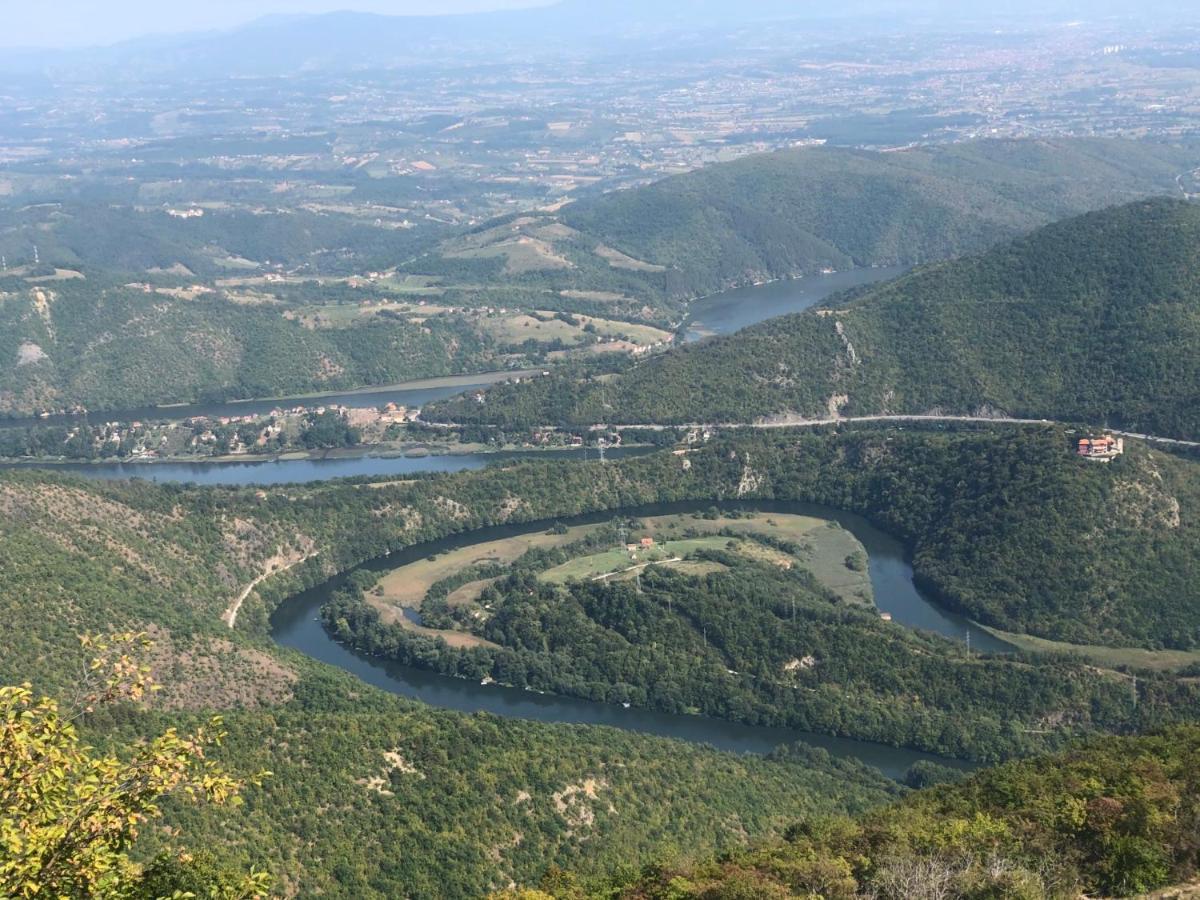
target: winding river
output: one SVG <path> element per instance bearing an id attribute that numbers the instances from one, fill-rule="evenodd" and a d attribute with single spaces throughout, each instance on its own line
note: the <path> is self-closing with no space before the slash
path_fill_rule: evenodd
<path id="1" fill-rule="evenodd" d="M 954 765 L 929 754 L 872 743 L 782 728 L 750 726 L 716 719 L 633 709 L 451 678 L 357 654 L 332 640 L 318 620 L 319 610 L 349 575 L 344 574 L 284 601 L 270 619 L 274 641 L 351 673 L 376 687 L 439 707 L 551 722 L 604 725 L 710 745 L 726 751 L 765 753 L 782 744 L 801 740 L 838 756 L 858 759 L 897 779 L 917 760 L 930 759 Z M 869 572 L 878 608 L 891 614 L 896 625 L 925 629 L 962 641 L 970 623 L 935 606 L 918 592 L 902 545 L 858 516 L 808 504 L 777 501 L 721 504 L 724 509 L 738 508 L 805 515 L 837 520 L 862 542 L 869 555 Z M 487 528 L 412 547 L 358 567 L 375 572 L 390 570 L 433 554 L 507 537 L 544 531 L 552 521 Z M 694 512 L 712 507 L 712 502 L 688 502 L 600 513 L 564 520 L 568 525 L 609 521 L 614 515 L 655 516 Z M 978 629 L 972 633 L 972 646 L 982 651 L 1004 651 L 1012 648 Z"/>

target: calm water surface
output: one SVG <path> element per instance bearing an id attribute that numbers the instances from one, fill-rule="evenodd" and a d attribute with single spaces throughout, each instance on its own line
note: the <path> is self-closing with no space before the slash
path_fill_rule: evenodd
<path id="1" fill-rule="evenodd" d="M 767 319 L 802 311 L 816 305 L 837 292 L 894 278 L 909 270 L 905 267 L 885 267 L 870 269 L 860 269 L 826 275 L 809 276 L 801 279 L 782 281 L 729 291 L 696 301 L 691 304 L 685 340 L 691 342 L 715 335 L 726 335 Z"/>
<path id="2" fill-rule="evenodd" d="M 917 760 L 937 757 L 888 746 L 782 728 L 748 726 L 716 719 L 633 709 L 491 685 L 485 686 L 359 655 L 332 640 L 319 621 L 318 614 L 334 590 L 346 582 L 347 573 L 285 601 L 271 619 L 273 638 L 280 644 L 347 671 L 380 688 L 436 706 L 469 712 L 484 711 L 499 715 L 553 722 L 606 725 L 709 745 L 733 752 L 765 753 L 782 744 L 802 740 L 839 756 L 859 759 L 899 778 Z M 932 605 L 916 588 L 901 545 L 859 517 L 808 504 L 779 502 L 723 505 L 723 509 L 739 508 L 803 514 L 836 520 L 853 532 L 868 550 L 870 575 L 879 609 L 891 613 L 898 626 L 927 629 L 960 640 L 965 636 L 969 623 Z M 435 553 L 509 536 L 544 531 L 550 521 L 516 526 L 500 526 L 413 547 L 359 567 L 371 571 L 387 571 Z M 712 503 L 676 503 L 619 511 L 634 516 L 685 514 L 711 507 Z M 1008 646 L 981 632 L 972 636 L 972 645 L 981 650 L 1006 650 Z M 574 524 L 609 521 L 618 511 L 608 511 L 565 521 Z"/>
<path id="3" fill-rule="evenodd" d="M 572 459 L 579 460 L 596 459 L 596 449 L 577 449 L 403 457 L 362 456 L 341 458 L 266 461 L 256 462 L 221 462 L 67 463 L 41 467 L 106 480 L 141 479 L 164 483 L 190 483 L 209 486 L 262 486 L 315 482 L 338 478 L 367 476 L 383 478 L 401 475 L 478 470 L 495 463 L 517 460 Z M 653 452 L 653 448 L 611 448 L 606 455 L 611 460 Z M 0 464 L 0 468 L 39 468 L 36 463 Z"/>

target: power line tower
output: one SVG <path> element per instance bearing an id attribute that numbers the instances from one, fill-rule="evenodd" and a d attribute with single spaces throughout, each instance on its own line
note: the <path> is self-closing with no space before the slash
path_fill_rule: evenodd
<path id="1" fill-rule="evenodd" d="M 605 454 L 607 442 L 605 438 L 601 437 L 598 441 L 599 459 L 602 464 L 607 462 Z"/>

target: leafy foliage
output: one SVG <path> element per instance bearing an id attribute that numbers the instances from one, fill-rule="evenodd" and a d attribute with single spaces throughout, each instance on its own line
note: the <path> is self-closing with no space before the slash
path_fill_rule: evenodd
<path id="1" fill-rule="evenodd" d="M 356 589 L 341 591 L 321 615 L 334 636 L 355 649 L 410 665 L 473 680 L 489 677 L 503 684 L 611 703 L 626 703 L 676 713 L 696 713 L 761 725 L 784 726 L 917 748 L 949 756 L 993 760 L 1047 749 L 1082 731 L 1138 729 L 1200 713 L 1200 692 L 1166 677 L 1144 679 L 1137 700 L 1125 676 L 1102 674 L 1076 661 L 966 657 L 961 649 L 941 638 L 919 636 L 880 621 L 876 613 L 844 606 L 806 572 L 750 562 L 730 553 L 706 551 L 703 558 L 721 562 L 725 570 L 697 578 L 659 568 L 647 569 L 639 581 L 577 582 L 564 587 L 541 582 L 527 569 L 509 575 L 484 592 L 481 602 L 489 616 L 473 630 L 497 646 L 460 649 L 383 621 Z"/>
<path id="2" fill-rule="evenodd" d="M 923 263 L 975 251 L 1063 217 L 1118 202 L 1134 194 L 1174 193 L 1178 167 L 1189 152 L 1168 146 L 1111 141 L 986 141 L 886 154 L 826 147 L 783 151 L 714 166 L 639 189 L 606 195 L 570 206 L 563 213 L 566 224 L 633 257 L 671 267 L 664 277 L 670 294 L 687 298 L 758 280 L 815 273 L 823 269 Z"/>
<path id="3" fill-rule="evenodd" d="M 550 872 L 542 884 L 543 895 L 564 900 L 592 897 L 628 900 L 821 896 L 835 900 L 869 897 L 885 900 L 984 900 L 999 897 L 1045 900 L 1092 896 L 1131 896 L 1194 877 L 1197 870 L 1196 827 L 1198 789 L 1193 763 L 1200 748 L 1200 729 L 1185 727 L 1142 738 L 1106 739 L 1059 756 L 1011 764 L 982 773 L 960 785 L 925 791 L 859 820 L 807 820 L 789 830 L 787 843 L 734 853 L 688 866 L 654 865 L 633 880 L 614 879 L 585 891 L 582 881 L 566 873 Z"/>
<path id="4" fill-rule="evenodd" d="M 185 736 L 172 728 L 135 749 L 127 761 L 111 755 L 95 755 L 81 743 L 74 721 L 101 705 L 141 698 L 150 685 L 148 668 L 139 665 L 129 650 L 141 637 L 127 633 L 108 639 L 84 639 L 97 655 L 89 665 L 79 710 L 63 713 L 57 701 L 47 698 L 37 699 L 29 686 L 0 688 L 0 891 L 12 898 L 61 897 L 141 897 L 143 870 L 131 859 L 131 847 L 145 823 L 161 817 L 160 799 L 173 793 L 220 804 L 239 800 L 240 785 L 206 756 L 225 737 L 219 718 Z M 222 897 L 262 897 L 268 884 L 264 876 L 252 873 Z"/>

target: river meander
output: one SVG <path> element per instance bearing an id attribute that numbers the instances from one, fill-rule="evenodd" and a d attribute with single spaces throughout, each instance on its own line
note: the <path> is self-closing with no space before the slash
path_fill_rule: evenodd
<path id="1" fill-rule="evenodd" d="M 912 750 L 783 728 L 750 726 L 716 719 L 633 709 L 451 678 L 357 654 L 332 640 L 319 621 L 318 611 L 349 575 L 344 574 L 284 601 L 271 618 L 272 634 L 276 642 L 351 673 L 377 687 L 439 707 L 550 722 L 605 725 L 710 745 L 726 751 L 764 753 L 782 744 L 801 741 L 826 749 L 836 756 L 858 759 L 898 778 L 916 761 L 938 758 Z M 971 624 L 935 606 L 918 591 L 902 545 L 858 516 L 808 504 L 777 501 L 721 505 L 726 509 L 739 508 L 804 515 L 836 520 L 859 539 L 869 554 L 869 573 L 879 609 L 892 615 L 896 627 L 922 628 L 962 641 Z M 411 547 L 358 567 L 375 572 L 388 571 L 430 555 L 516 535 L 543 532 L 552 522 L 546 521 L 518 525 L 498 526 Z M 603 522 L 618 514 L 643 517 L 689 513 L 713 506 L 709 502 L 664 504 L 595 514 L 564 520 L 567 525 Z M 978 629 L 972 631 L 972 645 L 982 651 L 1012 649 Z"/>

